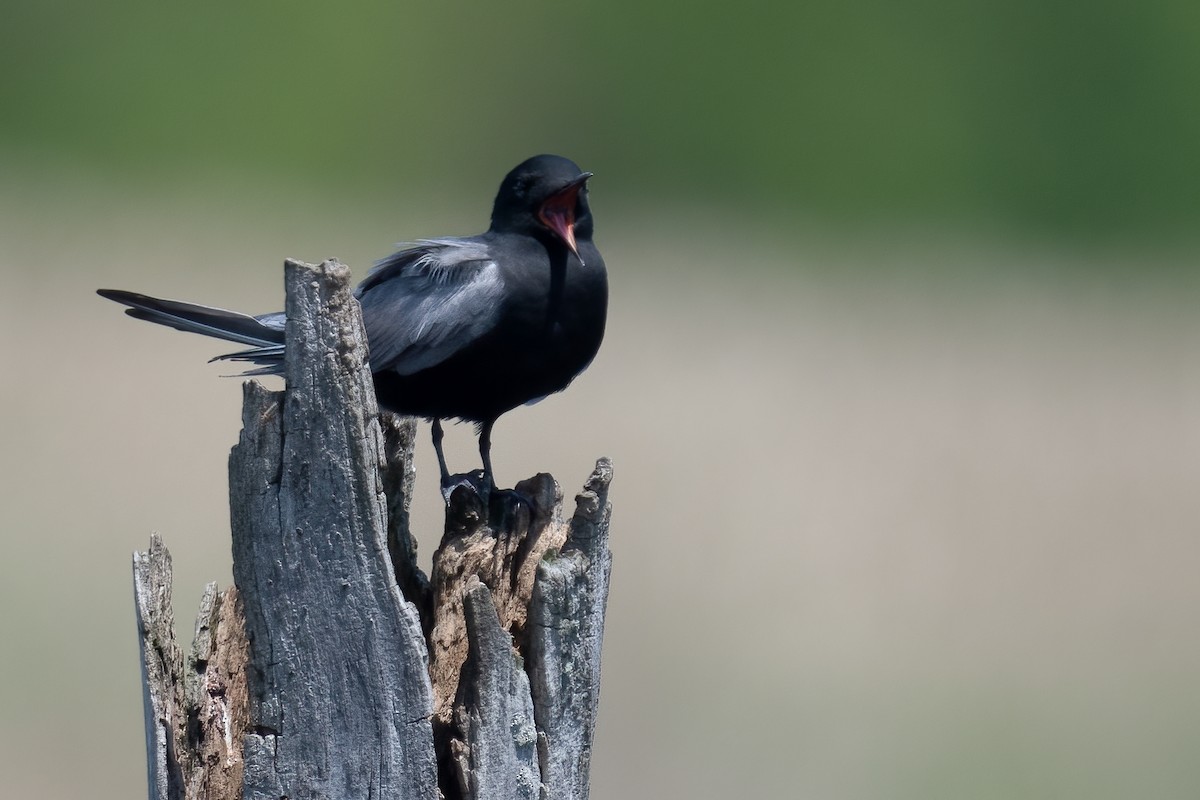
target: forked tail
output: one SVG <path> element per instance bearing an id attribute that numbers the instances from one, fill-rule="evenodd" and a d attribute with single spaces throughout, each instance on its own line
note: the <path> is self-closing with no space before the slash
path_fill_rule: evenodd
<path id="1" fill-rule="evenodd" d="M 222 309 L 178 301 L 161 299 L 127 291 L 100 289 L 98 295 L 130 307 L 125 311 L 129 316 L 184 331 L 248 345 L 250 349 L 216 357 L 211 360 L 231 360 L 256 364 L 257 368 L 246 371 L 243 375 L 280 374 L 283 369 L 285 313 L 281 312 L 256 316 L 252 316 Z"/>

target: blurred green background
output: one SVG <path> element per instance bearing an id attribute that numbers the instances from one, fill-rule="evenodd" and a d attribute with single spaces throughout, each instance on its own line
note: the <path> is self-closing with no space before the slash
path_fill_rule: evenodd
<path id="1" fill-rule="evenodd" d="M 596 364 L 565 393 L 503 418 L 493 452 L 501 483 L 549 469 L 571 494 L 601 453 L 616 460 L 613 581 L 593 797 L 1052 798 L 1194 798 L 1200 791 L 1197 608 L 1200 558 L 1200 386 L 1196 216 L 1200 213 L 1200 5 L 1193 3 L 837 3 L 658 6 L 639 4 L 40 3 L 0 1 L 0 409 L 6 421 L 0 468 L 0 786 L 5 796 L 127 798 L 144 792 L 144 751 L 128 554 L 160 529 L 176 558 L 176 615 L 187 631 L 204 581 L 230 581 L 224 462 L 239 427 L 237 385 L 204 363 L 221 345 L 133 323 L 91 292 L 106 285 L 259 312 L 279 307 L 282 258 L 340 257 L 360 274 L 398 240 L 480 231 L 502 174 L 535 152 L 561 152 L 595 173 L 591 199 L 614 290 L 609 336 Z M 427 560 L 441 525 L 432 454 L 421 449 L 416 517 Z M 448 432 L 455 469 L 475 466 L 471 433 L 463 426 Z"/>

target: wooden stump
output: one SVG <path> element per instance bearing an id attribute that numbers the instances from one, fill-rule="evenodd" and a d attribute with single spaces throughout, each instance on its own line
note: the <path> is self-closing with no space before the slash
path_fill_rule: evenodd
<path id="1" fill-rule="evenodd" d="M 285 266 L 288 320 L 285 392 L 269 392 L 253 381 L 246 384 L 242 436 L 229 458 L 235 589 L 206 591 L 191 655 L 185 660 L 174 638 L 170 601 L 171 559 L 157 534 L 148 551 L 133 556 L 144 679 L 151 798 L 460 798 L 586 798 L 599 686 L 600 647 L 611 557 L 607 547 L 611 464 L 600 459 L 568 523 L 563 519 L 561 490 L 549 475 L 539 475 L 516 487 L 534 502 L 493 510 L 467 487 L 457 488 L 448 505 L 445 531 L 429 581 L 415 564 L 416 548 L 408 523 L 414 422 L 377 412 L 359 310 L 349 291 L 349 270 L 335 261 L 313 266 L 289 261 Z"/>

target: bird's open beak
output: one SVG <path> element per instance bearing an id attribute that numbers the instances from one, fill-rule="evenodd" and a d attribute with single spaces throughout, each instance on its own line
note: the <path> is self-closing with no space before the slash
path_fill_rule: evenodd
<path id="1" fill-rule="evenodd" d="M 575 210 L 579 193 L 593 173 L 585 172 L 547 199 L 542 205 L 538 213 L 540 221 L 557 234 L 567 245 L 576 256 L 583 263 L 579 253 L 574 233 L 575 217 Z"/>

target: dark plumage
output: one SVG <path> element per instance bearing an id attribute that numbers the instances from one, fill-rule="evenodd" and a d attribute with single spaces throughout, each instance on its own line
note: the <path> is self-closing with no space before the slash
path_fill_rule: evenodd
<path id="1" fill-rule="evenodd" d="M 593 222 L 585 185 L 590 176 L 566 158 L 544 154 L 521 163 L 506 176 L 495 199 L 490 229 L 477 236 L 421 240 L 379 262 L 354 292 L 362 307 L 379 405 L 399 413 L 431 418 L 444 488 L 451 482 L 441 450 L 441 419 L 455 418 L 479 424 L 484 487 L 493 488 L 489 434 L 496 419 L 506 411 L 564 389 L 593 359 L 603 338 L 607 304 L 607 281 L 604 263 L 592 240 Z M 99 290 L 100 295 L 130 306 L 126 313 L 140 319 L 249 345 L 250 349 L 219 357 L 258 365 L 245 374 L 282 373 L 284 314 L 253 316 L 115 290 Z"/>

